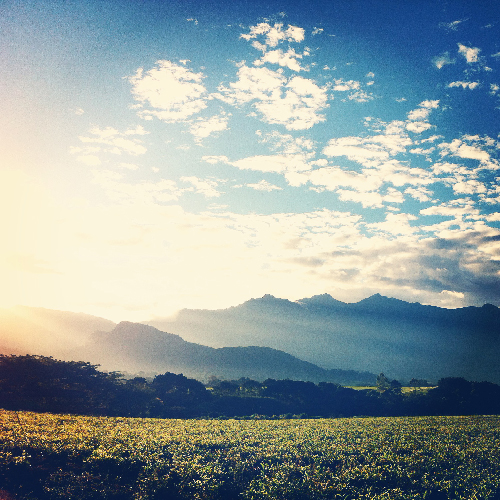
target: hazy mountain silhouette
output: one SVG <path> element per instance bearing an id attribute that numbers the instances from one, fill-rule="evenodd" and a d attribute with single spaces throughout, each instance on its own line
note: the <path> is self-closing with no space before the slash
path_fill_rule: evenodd
<path id="1" fill-rule="evenodd" d="M 316 382 L 326 381 L 349 385 L 354 384 L 372 384 L 375 380 L 374 374 L 340 370 L 326 370 L 281 351 L 265 347 L 232 347 L 214 348 L 186 341 L 177 335 L 160 331 L 151 326 L 128 322 L 121 322 L 110 332 L 96 333 L 87 347 L 78 349 L 78 355 L 93 363 L 97 363 L 109 370 L 125 370 L 135 373 L 163 373 L 168 371 L 203 380 L 213 376 L 223 379 L 237 379 L 244 377 L 262 381 L 268 378 L 302 380 Z"/>
<path id="2" fill-rule="evenodd" d="M 405 381 L 415 377 L 436 381 L 441 377 L 459 376 L 470 380 L 500 382 L 500 309 L 492 305 L 454 309 L 446 309 L 384 297 L 378 294 L 353 304 L 342 303 L 325 294 L 293 302 L 267 295 L 224 310 L 183 310 L 174 318 L 156 318 L 146 323 L 157 328 L 141 330 L 129 323 L 116 324 L 108 320 L 84 314 L 18 306 L 8 309 L 0 309 L 0 354 L 40 354 L 66 360 L 74 359 L 100 363 L 105 368 L 134 373 L 139 371 L 158 372 L 171 371 L 198 378 L 214 375 L 224 378 L 289 378 L 315 381 L 330 380 L 349 384 L 362 375 L 353 372 L 385 373 L 389 377 Z M 355 371 L 348 374 L 336 370 Z"/>
<path id="3" fill-rule="evenodd" d="M 392 378 L 407 380 L 413 377 L 437 380 L 442 377 L 459 376 L 472 380 L 488 380 L 500 384 L 500 309 L 492 305 L 454 309 L 446 309 L 384 297 L 378 294 L 356 303 L 349 304 L 338 301 L 326 294 L 303 299 L 295 302 L 267 295 L 224 310 L 183 310 L 174 318 L 156 318 L 146 323 L 162 330 L 173 331 L 186 340 L 214 347 L 243 346 L 256 345 L 278 349 L 327 369 L 333 368 L 385 373 Z"/>
<path id="4" fill-rule="evenodd" d="M 0 354 L 35 354 L 61 357 L 65 351 L 86 344 L 95 331 L 106 331 L 111 330 L 117 325 L 110 320 L 86 314 L 22 306 L 0 309 Z"/>

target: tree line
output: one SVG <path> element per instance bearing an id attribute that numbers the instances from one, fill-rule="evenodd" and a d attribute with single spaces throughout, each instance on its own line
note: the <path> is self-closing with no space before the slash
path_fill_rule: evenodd
<path id="1" fill-rule="evenodd" d="M 245 378 L 234 381 L 224 381 L 212 378 L 207 385 L 183 375 L 166 372 L 149 379 L 142 377 L 125 379 L 121 373 L 99 371 L 98 366 L 82 361 L 61 361 L 48 357 L 32 355 L 20 356 L 0 355 L 0 407 L 4 409 L 87 415 L 165 418 L 217 418 L 248 417 L 258 418 L 391 416 L 500 414 L 500 386 L 489 382 L 471 382 L 461 378 L 452 377 L 440 379 L 436 387 L 424 389 L 415 387 L 426 385 L 426 381 L 413 379 L 414 389 L 403 391 L 400 383 L 387 379 L 382 373 L 377 379 L 377 388 L 357 390 L 326 382 L 316 383 L 302 381 L 269 379 L 260 382 Z"/>

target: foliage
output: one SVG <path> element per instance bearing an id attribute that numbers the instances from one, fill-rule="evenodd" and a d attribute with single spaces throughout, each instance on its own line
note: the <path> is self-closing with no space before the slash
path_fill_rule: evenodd
<path id="1" fill-rule="evenodd" d="M 356 390 L 328 382 L 314 383 L 301 381 L 268 379 L 261 383 L 245 378 L 235 381 L 211 380 L 209 390 L 200 382 L 182 375 L 167 372 L 150 380 L 140 377 L 125 381 L 119 373 L 105 373 L 98 371 L 96 366 L 83 362 L 64 362 L 41 356 L 0 356 L 0 407 L 13 410 L 45 411 L 49 412 L 133 417 L 188 418 L 211 417 L 241 417 L 257 414 L 269 416 L 285 414 L 322 417 L 381 416 L 500 414 L 500 386 L 486 382 L 469 382 L 461 378 L 447 378 L 440 380 L 437 387 L 421 390 L 402 391 L 399 383 L 380 374 L 377 388 L 372 390 Z"/>
<path id="2" fill-rule="evenodd" d="M 0 490 L 14 494 L 20 500 L 84 499 L 157 500 L 161 499 L 242 500 L 278 499 L 286 500 L 315 499 L 427 500 L 449 499 L 464 500 L 498 500 L 500 490 L 500 417 L 441 417 L 321 419 L 309 420 L 170 420 L 91 417 L 0 411 Z"/>
<path id="3" fill-rule="evenodd" d="M 85 362 L 62 362 L 49 357 L 32 355 L 20 356 L 12 356 L 0 355 L 0 404 L 3 408 L 12 409 L 24 409 L 36 411 L 68 412 L 75 413 L 106 414 L 113 414 L 113 401 L 117 396 L 117 380 L 121 377 L 116 372 L 106 373 L 98 371 L 96 366 Z"/>

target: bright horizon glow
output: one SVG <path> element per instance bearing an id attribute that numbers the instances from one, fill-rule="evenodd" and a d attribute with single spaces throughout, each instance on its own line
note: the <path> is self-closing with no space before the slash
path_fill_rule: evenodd
<path id="1" fill-rule="evenodd" d="M 146 3 L 81 1 L 65 5 L 49 0 L 33 0 L 21 3 L 11 0 L 0 6 L 0 38 L 3 67 L 0 95 L 4 108 L 0 117 L 0 280 L 0 307 L 22 305 L 91 314 L 118 321 L 140 321 L 173 314 L 183 308 L 222 309 L 268 294 L 293 301 L 324 293 L 344 302 L 356 302 L 376 293 L 412 302 L 452 308 L 491 303 L 500 307 L 500 15 L 497 7 L 464 2 L 451 5 L 333 2 L 313 0 L 307 12 L 296 2 L 221 2 L 214 11 L 195 1 L 150 2 Z"/>

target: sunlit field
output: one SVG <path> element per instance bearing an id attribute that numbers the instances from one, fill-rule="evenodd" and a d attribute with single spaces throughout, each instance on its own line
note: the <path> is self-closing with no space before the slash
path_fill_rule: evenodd
<path id="1" fill-rule="evenodd" d="M 0 415 L 1 435 L 1 493 L 15 498 L 128 499 L 376 499 L 496 499 L 500 490 L 500 417 L 444 417 L 254 420 L 168 420 L 89 417 L 2 411 Z"/>

